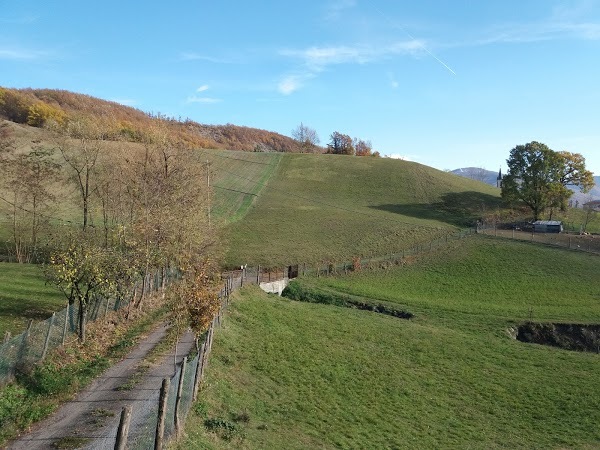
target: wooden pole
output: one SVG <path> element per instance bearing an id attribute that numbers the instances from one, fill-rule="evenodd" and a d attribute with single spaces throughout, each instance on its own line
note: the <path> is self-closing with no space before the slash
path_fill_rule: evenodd
<path id="1" fill-rule="evenodd" d="M 31 319 L 28 324 L 28 326 L 24 334 L 18 354 L 18 358 L 19 360 L 25 357 L 25 356 L 27 352 L 27 346 L 28 340 L 33 323 L 33 320 Z"/>
<path id="2" fill-rule="evenodd" d="M 188 356 L 184 357 L 182 362 L 181 369 L 175 402 L 174 415 L 174 424 L 177 435 L 179 435 L 182 429 L 182 425 L 180 416 L 179 411 L 183 389 L 183 385 L 185 377 L 185 372 L 187 364 L 187 357 Z"/>
<path id="3" fill-rule="evenodd" d="M 258 265 L 257 268 L 257 283 L 259 286 L 260 282 L 260 265 Z"/>
<path id="4" fill-rule="evenodd" d="M 165 427 L 165 418 L 167 410 L 168 393 L 170 384 L 170 380 L 168 378 L 164 378 L 162 383 L 159 400 L 159 405 L 157 426 L 155 436 L 155 441 L 154 450 L 162 450 L 163 446 L 164 435 Z"/>
<path id="5" fill-rule="evenodd" d="M 130 424 L 132 412 L 132 405 L 126 405 L 122 410 L 114 448 L 116 450 L 125 450 L 126 448 L 129 431 Z"/>
<path id="6" fill-rule="evenodd" d="M 204 361 L 205 345 L 205 341 L 201 346 L 201 348 L 198 357 L 198 363 L 196 367 L 194 382 L 194 387 L 193 392 L 192 401 L 196 401 L 199 389 L 200 384 L 201 382 L 202 368 Z"/>
<path id="7" fill-rule="evenodd" d="M 65 319 L 63 327 L 62 340 L 62 345 L 64 346 L 65 344 L 67 331 L 67 327 L 69 318 L 69 308 L 70 306 L 68 302 L 67 303 L 67 304 L 65 312 Z"/>
<path id="8" fill-rule="evenodd" d="M 48 329 L 45 340 L 44 345 L 43 351 L 41 356 L 40 361 L 44 360 L 48 350 L 49 343 L 52 327 L 54 323 L 56 313 L 53 313 L 50 319 Z"/>

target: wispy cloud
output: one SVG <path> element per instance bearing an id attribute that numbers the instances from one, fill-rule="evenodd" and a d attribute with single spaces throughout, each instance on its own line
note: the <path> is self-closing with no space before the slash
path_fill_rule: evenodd
<path id="1" fill-rule="evenodd" d="M 181 61 L 204 61 L 217 64 L 233 64 L 235 61 L 229 59 L 223 58 L 219 58 L 205 55 L 193 52 L 180 52 L 178 59 Z"/>
<path id="2" fill-rule="evenodd" d="M 342 13 L 346 10 L 353 8 L 357 5 L 357 0 L 333 0 L 326 5 L 325 10 L 325 18 L 328 20 L 335 20 L 339 19 Z"/>
<path id="3" fill-rule="evenodd" d="M 389 58 L 400 55 L 413 54 L 420 52 L 425 44 L 421 41 L 417 40 L 412 40 L 408 41 L 399 41 L 388 45 L 378 46 L 368 44 L 352 46 L 315 46 L 308 48 L 299 50 L 287 49 L 280 52 L 281 55 L 297 59 L 310 68 L 314 70 L 319 70 L 329 65 L 342 64 L 363 64 Z"/>
<path id="4" fill-rule="evenodd" d="M 218 103 L 222 102 L 222 99 L 207 97 L 191 96 L 186 99 L 186 103 L 191 104 L 191 103 L 212 104 Z"/>
<path id="5" fill-rule="evenodd" d="M 598 2 L 587 0 L 581 0 L 572 2 L 567 2 L 554 6 L 548 16 L 535 21 L 524 23 L 512 23 L 499 25 L 492 30 L 489 36 L 481 40 L 479 44 L 502 43 L 512 43 L 546 41 L 561 39 L 600 40 L 600 22 L 589 19 Z"/>
<path id="6" fill-rule="evenodd" d="M 476 42 L 481 45 L 499 43 L 516 43 L 535 42 L 562 39 L 600 40 L 600 23 L 549 22 L 537 22 L 539 23 L 517 24 L 511 24 L 499 26 L 494 29 L 490 35 Z"/>
<path id="7" fill-rule="evenodd" d="M 286 75 L 280 80 L 278 84 L 277 89 L 281 94 L 285 95 L 289 95 L 303 87 L 304 84 L 307 78 L 307 75 L 299 75 Z"/>
<path id="8" fill-rule="evenodd" d="M 280 55 L 296 60 L 299 65 L 295 72 L 283 76 L 277 86 L 277 90 L 284 95 L 289 95 L 303 87 L 310 79 L 314 78 L 330 66 L 346 64 L 365 64 L 392 58 L 397 56 L 421 53 L 424 43 L 415 39 L 410 41 L 399 41 L 387 45 L 379 46 L 368 44 L 352 46 L 315 46 L 303 49 L 286 49 L 279 51 Z"/>
<path id="9" fill-rule="evenodd" d="M 392 89 L 396 89 L 399 87 L 399 83 L 396 79 L 395 75 L 393 73 L 389 72 L 388 75 L 389 82 Z"/>
<path id="10" fill-rule="evenodd" d="M 52 53 L 50 52 L 38 50 L 27 49 L 16 47 L 0 47 L 0 60 L 20 60 L 24 61 L 28 60 L 30 61 L 35 60 L 46 59 L 52 56 Z"/>
<path id="11" fill-rule="evenodd" d="M 207 91 L 209 88 L 209 86 L 207 85 L 203 85 L 199 87 L 195 91 L 199 93 Z"/>

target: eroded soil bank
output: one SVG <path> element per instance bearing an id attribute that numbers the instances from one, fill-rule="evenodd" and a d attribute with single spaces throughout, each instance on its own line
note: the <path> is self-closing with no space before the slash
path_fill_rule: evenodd
<path id="1" fill-rule="evenodd" d="M 543 323 L 527 322 L 518 327 L 516 339 L 523 342 L 534 343 L 558 347 L 569 350 L 582 351 L 586 351 L 600 353 L 600 325 L 592 324 L 593 325 L 553 323 Z"/>

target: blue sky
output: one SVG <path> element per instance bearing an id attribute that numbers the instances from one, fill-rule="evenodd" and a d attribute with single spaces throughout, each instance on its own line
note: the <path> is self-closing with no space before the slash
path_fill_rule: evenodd
<path id="1" fill-rule="evenodd" d="M 402 157 L 444 170 L 470 166 L 499 170 L 515 145 L 538 140 L 554 149 L 583 153 L 589 169 L 600 175 L 600 0 L 511 0 L 453 0 L 391 1 L 387 0 L 265 1 L 260 2 L 222 1 L 205 2 L 185 0 L 166 2 L 39 0 L 22 1 L 0 0 L 0 85 L 8 87 L 59 88 L 128 104 L 139 109 L 211 124 L 231 123 L 276 131 L 288 135 L 301 122 L 316 129 L 324 145 L 334 130 L 370 141 L 380 153 Z"/>

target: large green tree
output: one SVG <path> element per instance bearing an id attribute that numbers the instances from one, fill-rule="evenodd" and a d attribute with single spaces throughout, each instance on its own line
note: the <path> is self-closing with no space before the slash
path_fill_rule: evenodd
<path id="1" fill-rule="evenodd" d="M 537 221 L 547 208 L 559 207 L 562 209 L 566 208 L 567 200 L 573 193 L 567 186 L 579 186 L 583 192 L 589 191 L 594 184 L 592 173 L 585 168 L 585 158 L 579 154 L 567 152 L 557 152 L 552 150 L 544 144 L 534 141 L 523 145 L 519 145 L 512 149 L 507 160 L 508 168 L 508 174 L 503 177 L 502 184 L 502 197 L 510 203 L 522 202 L 530 208 L 534 217 Z"/>

